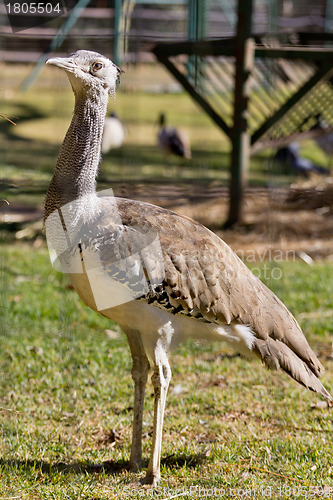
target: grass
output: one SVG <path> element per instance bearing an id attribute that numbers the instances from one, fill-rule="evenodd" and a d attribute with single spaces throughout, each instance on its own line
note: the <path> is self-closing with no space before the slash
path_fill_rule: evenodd
<path id="1" fill-rule="evenodd" d="M 130 375 L 131 361 L 125 338 L 113 323 L 87 309 L 67 286 L 67 277 L 50 269 L 46 247 L 35 252 L 29 245 L 3 246 L 2 291 L 3 314 L 1 340 L 1 429 L 0 498 L 58 499 L 76 499 L 151 498 L 152 493 L 137 484 L 140 474 L 132 475 L 127 469 L 130 447 L 133 389 Z M 250 362 L 236 356 L 223 345 L 187 342 L 172 357 L 173 376 L 168 399 L 164 429 L 161 489 L 165 488 L 166 495 L 156 492 L 157 498 L 171 498 L 173 494 L 191 491 L 180 498 L 202 498 L 204 490 L 215 488 L 221 493 L 214 498 L 229 498 L 241 489 L 263 499 L 271 492 L 271 498 L 290 498 L 288 492 L 295 488 L 311 497 L 311 488 L 333 488 L 333 468 L 331 450 L 332 417 L 330 409 L 310 406 L 319 399 L 281 374 L 269 372 L 257 362 Z M 331 323 L 331 308 L 333 263 L 317 263 L 313 268 L 302 262 L 280 262 L 281 280 L 267 282 L 280 296 L 296 315 L 303 315 L 302 326 L 313 348 L 320 353 L 327 371 L 323 381 L 332 391 Z M 153 400 L 152 386 L 149 381 L 146 400 L 144 454 L 148 458 L 151 439 Z M 318 319 L 311 316 L 312 311 L 318 312 Z"/>
<path id="2" fill-rule="evenodd" d="M 172 357 L 173 376 L 169 393 L 164 428 L 161 489 L 152 492 L 138 485 L 138 480 L 144 473 L 132 475 L 127 470 L 130 448 L 133 395 L 130 353 L 125 339 L 116 325 L 86 308 L 68 285 L 67 278 L 51 268 L 44 240 L 37 238 L 34 244 L 1 244 L 1 283 L 0 430 L 0 499 L 103 500 L 137 498 L 294 498 L 330 498 L 333 490 L 333 469 L 331 443 L 332 411 L 317 404 L 318 398 L 279 373 L 268 372 L 260 363 L 246 361 L 220 344 L 185 343 Z M 192 179 L 225 182 L 228 176 L 228 142 L 184 94 L 149 94 L 140 89 L 133 90 L 129 73 L 113 105 L 129 127 L 125 145 L 104 158 L 101 168 L 102 185 L 112 186 L 112 182 L 159 179 L 165 182 L 187 182 Z M 59 72 L 54 86 L 54 69 L 46 68 L 35 86 L 24 96 L 16 91 L 27 72 L 26 66 L 2 66 L 1 112 L 20 117 L 17 127 L 0 120 L 1 198 L 7 198 L 13 207 L 41 207 L 60 144 L 71 117 L 73 99 L 66 78 Z M 332 392 L 332 318 L 333 262 L 316 262 L 311 268 L 302 261 L 249 263 L 300 320 L 306 336 L 326 367 L 325 384 Z M 170 123 L 178 123 L 190 133 L 194 151 L 192 164 L 167 165 L 155 147 L 157 113 L 167 109 Z M 286 184 L 295 179 L 269 170 L 270 151 L 251 158 L 250 181 L 251 185 Z M 146 467 L 151 442 L 153 390 L 149 380 L 145 408 L 144 454 Z M 303 151 L 316 162 L 326 163 L 310 141 Z M 161 76 L 153 69 L 152 83 L 159 83 Z M 7 231 L 2 239 L 13 241 Z M 139 67 L 139 78 L 146 81 Z"/>

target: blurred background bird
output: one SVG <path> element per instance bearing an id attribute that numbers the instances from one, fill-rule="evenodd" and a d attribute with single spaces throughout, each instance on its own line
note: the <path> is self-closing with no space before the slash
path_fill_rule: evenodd
<path id="1" fill-rule="evenodd" d="M 158 144 L 159 148 L 163 151 L 166 156 L 174 155 L 188 159 L 191 159 L 191 151 L 190 142 L 188 136 L 181 130 L 172 127 L 166 126 L 166 118 L 164 113 L 161 113 L 159 117 L 159 123 L 160 129 L 158 135 Z"/>
<path id="2" fill-rule="evenodd" d="M 321 166 L 315 164 L 310 160 L 299 155 L 299 146 L 296 142 L 292 142 L 288 146 L 278 149 L 274 159 L 286 166 L 288 170 L 293 172 L 303 177 L 308 178 L 312 174 L 327 175 L 331 172 L 329 170 Z"/>
<path id="3" fill-rule="evenodd" d="M 112 112 L 109 117 L 105 117 L 105 122 L 103 132 L 102 144 L 101 149 L 104 154 L 108 152 L 112 149 L 119 148 L 123 143 L 125 136 L 125 129 L 123 124 L 118 117 L 116 113 Z"/>

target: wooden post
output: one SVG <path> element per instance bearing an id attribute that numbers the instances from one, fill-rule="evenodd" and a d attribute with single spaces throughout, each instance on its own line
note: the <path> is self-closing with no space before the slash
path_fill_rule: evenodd
<path id="1" fill-rule="evenodd" d="M 253 63 L 254 55 L 254 43 L 251 38 L 252 18 L 252 0 L 238 0 L 238 15 L 237 32 L 235 42 L 235 77 L 234 100 L 234 117 L 231 137 L 232 141 L 231 168 L 230 191 L 229 212 L 227 220 L 224 226 L 226 228 L 238 223 L 242 220 L 244 191 L 247 181 L 247 175 L 249 158 L 250 142 L 250 138 L 248 130 L 248 109 L 249 79 Z"/>

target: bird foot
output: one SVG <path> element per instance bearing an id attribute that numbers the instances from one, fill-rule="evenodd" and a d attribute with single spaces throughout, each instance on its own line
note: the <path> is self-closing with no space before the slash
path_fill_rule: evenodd
<path id="1" fill-rule="evenodd" d="M 153 488 L 157 487 L 160 481 L 160 476 L 159 472 L 158 474 L 149 473 L 149 471 L 144 478 L 140 481 L 142 485 L 146 484 L 151 486 Z"/>

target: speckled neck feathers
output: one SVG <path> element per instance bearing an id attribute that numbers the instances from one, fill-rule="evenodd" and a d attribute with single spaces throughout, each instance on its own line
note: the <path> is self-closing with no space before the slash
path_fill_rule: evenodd
<path id="1" fill-rule="evenodd" d="M 72 120 L 60 150 L 53 177 L 46 196 L 44 220 L 55 210 L 69 202 L 95 194 L 96 190 L 96 178 L 99 166 L 102 135 L 109 94 L 108 90 L 92 88 L 79 93 L 74 91 L 75 97 L 75 106 Z"/>

